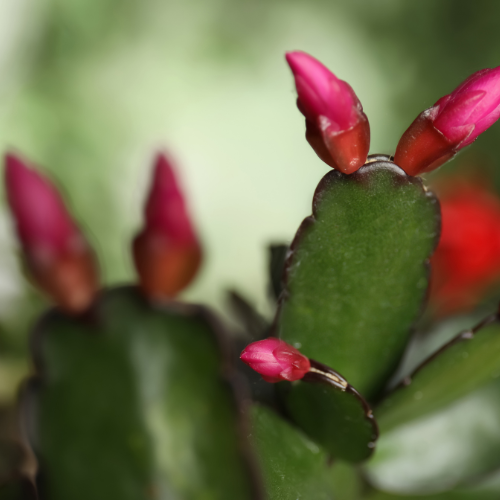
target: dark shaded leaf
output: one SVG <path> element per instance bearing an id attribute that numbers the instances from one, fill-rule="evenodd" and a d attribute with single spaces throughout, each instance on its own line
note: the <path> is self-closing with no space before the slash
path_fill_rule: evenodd
<path id="1" fill-rule="evenodd" d="M 283 276 L 286 258 L 289 250 L 289 245 L 285 244 L 274 244 L 269 246 L 269 267 L 270 287 L 273 297 L 277 300 L 282 292 L 283 286 Z"/>
<path id="2" fill-rule="evenodd" d="M 0 485 L 0 500 L 38 500 L 36 489 L 34 485 L 28 478 L 18 477 Z"/>
<path id="3" fill-rule="evenodd" d="M 417 370 L 383 400 L 375 412 L 382 432 L 386 431 L 437 410 L 451 403 L 500 376 L 500 324 L 495 316 L 473 330 L 464 332 L 448 343 L 416 369 Z"/>
<path id="4" fill-rule="evenodd" d="M 367 473 L 372 482 L 380 489 L 399 492 L 403 494 L 433 492 L 468 484 L 500 468 L 500 383 L 498 379 L 483 388 L 475 391 L 442 409 L 381 434 L 374 457 L 367 465 Z"/>
<path id="5" fill-rule="evenodd" d="M 437 494 L 425 495 L 401 495 L 378 492 L 367 497 L 366 500 L 498 500 L 499 496 L 499 492 L 482 492 L 482 493 L 466 491 L 451 491 Z"/>
<path id="6" fill-rule="evenodd" d="M 248 343 L 252 341 L 263 339 L 268 334 L 270 326 L 269 322 L 263 317 L 245 297 L 235 290 L 230 290 L 228 293 L 228 299 L 230 310 L 243 327 L 248 337 Z"/>
<path id="7" fill-rule="evenodd" d="M 278 384 L 287 411 L 292 419 L 306 434 L 332 454 L 333 457 L 351 462 L 358 462 L 366 459 L 372 454 L 378 434 L 377 426 L 371 410 L 367 403 L 351 385 L 337 373 L 325 366 L 311 360 L 311 365 L 314 371 L 307 374 L 301 381 L 297 381 L 290 384 Z"/>

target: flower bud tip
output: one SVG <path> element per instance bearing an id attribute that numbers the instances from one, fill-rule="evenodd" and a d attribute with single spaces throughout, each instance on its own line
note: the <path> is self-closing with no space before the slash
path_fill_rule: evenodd
<path id="1" fill-rule="evenodd" d="M 195 233 L 188 214 L 183 195 L 178 185 L 172 165 L 163 153 L 156 156 L 152 185 L 145 209 L 145 223 L 144 228 L 135 239 L 133 245 L 134 260 L 139 274 L 142 288 L 149 297 L 157 299 L 170 298 L 174 296 L 184 288 L 194 278 L 201 262 L 201 248 Z"/>

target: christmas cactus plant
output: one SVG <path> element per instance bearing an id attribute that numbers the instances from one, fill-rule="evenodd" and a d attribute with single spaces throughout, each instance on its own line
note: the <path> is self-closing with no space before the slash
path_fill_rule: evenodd
<path id="1" fill-rule="evenodd" d="M 194 279 L 202 261 L 202 248 L 171 162 L 163 153 L 157 156 L 142 229 L 131 246 L 139 283 L 110 289 L 100 288 L 97 258 L 54 185 L 18 154 L 6 155 L 5 183 L 26 272 L 35 285 L 53 299 L 56 306 L 39 319 L 31 335 L 33 374 L 21 388 L 14 432 L 0 434 L 0 495 L 1 499 L 84 500 L 172 499 L 179 500 L 282 500 L 499 499 L 500 483 L 494 472 L 500 468 L 500 320 L 497 313 L 489 314 L 436 349 L 433 334 L 418 336 L 416 325 L 432 324 L 428 318 L 420 321 L 429 292 L 431 262 L 435 265 L 430 296 L 435 317 L 466 306 L 500 276 L 500 201 L 483 187 L 465 183 L 443 190 L 442 233 L 440 204 L 418 175 L 436 169 L 482 133 L 500 117 L 500 68 L 479 71 L 416 118 L 401 138 L 394 155 L 369 154 L 370 128 L 360 102 L 352 88 L 306 52 L 287 53 L 298 94 L 297 106 L 306 119 L 306 140 L 331 170 L 321 179 L 313 198 L 313 214 L 304 220 L 291 244 L 271 248 L 270 279 L 276 310 L 274 318 L 263 318 L 235 291 L 229 300 L 244 332 L 244 340 L 205 307 L 181 302 L 175 297 Z M 476 255 L 473 266 L 465 257 Z"/>

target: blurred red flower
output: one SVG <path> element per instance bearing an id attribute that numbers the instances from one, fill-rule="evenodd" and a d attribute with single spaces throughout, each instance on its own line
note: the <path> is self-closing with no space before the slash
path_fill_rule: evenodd
<path id="1" fill-rule="evenodd" d="M 430 302 L 438 316 L 456 312 L 462 312 L 474 307 L 494 285 L 500 283 L 500 198 L 484 183 L 466 177 L 458 179 L 448 179 L 445 185 L 441 184 L 436 187 L 441 206 L 442 226 L 440 241 L 431 261 L 432 270 L 431 279 Z"/>

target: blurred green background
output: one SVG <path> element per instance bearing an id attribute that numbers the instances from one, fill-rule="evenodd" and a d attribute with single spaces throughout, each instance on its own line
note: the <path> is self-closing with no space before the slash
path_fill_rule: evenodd
<path id="1" fill-rule="evenodd" d="M 227 288 L 238 288 L 265 313 L 267 307 L 266 244 L 290 240 L 303 217 L 309 215 L 312 192 L 327 168 L 304 141 L 304 121 L 296 108 L 293 80 L 284 60 L 284 51 L 301 49 L 313 54 L 355 89 L 371 122 L 373 153 L 393 153 L 400 135 L 418 114 L 476 70 L 500 65 L 499 3 L 493 1 L 437 0 L 404 1 L 266 0 L 0 0 L 0 147 L 17 150 L 43 167 L 57 181 L 98 252 L 105 284 L 116 284 L 134 279 L 128 244 L 139 227 L 154 152 L 164 148 L 173 155 L 207 254 L 202 272 L 185 295 L 191 300 L 208 303 L 221 310 Z M 9 215 L 3 202 L 0 214 L 0 403 L 13 397 L 17 381 L 26 371 L 26 331 L 44 302 L 25 280 L 19 266 Z M 500 186 L 500 163 L 497 156 L 500 128 L 497 123 L 476 144 L 444 169 L 444 173 L 469 165 L 491 171 Z"/>

